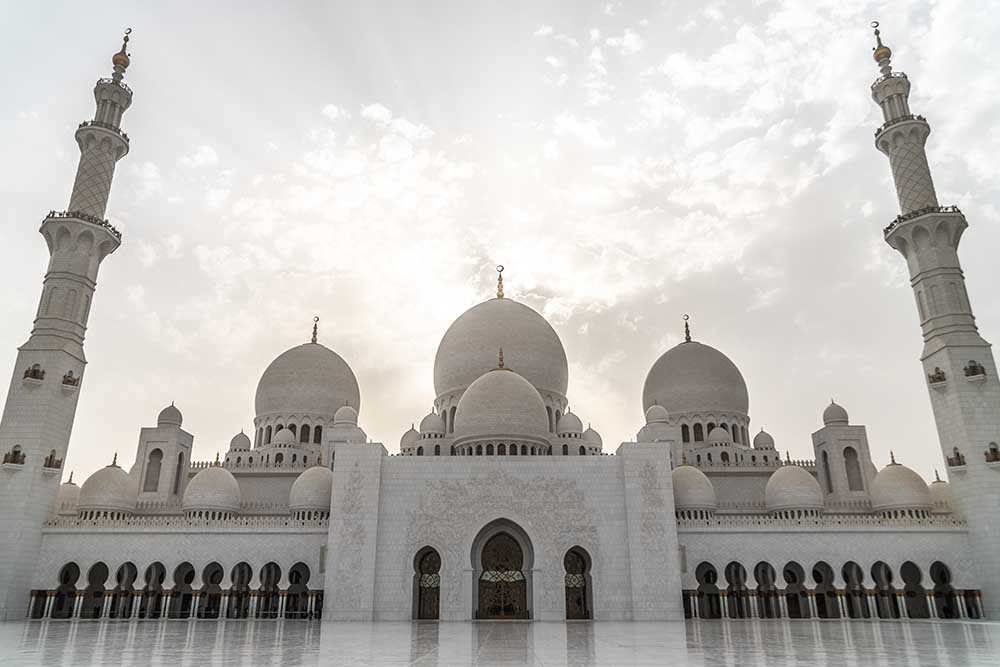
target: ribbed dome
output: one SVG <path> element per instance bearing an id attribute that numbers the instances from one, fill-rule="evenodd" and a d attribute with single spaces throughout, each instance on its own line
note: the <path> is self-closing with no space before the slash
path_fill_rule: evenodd
<path id="1" fill-rule="evenodd" d="M 221 466 L 216 465 L 202 470 L 188 483 L 183 496 L 183 507 L 186 512 L 195 511 L 206 511 L 239 512 L 241 503 L 241 494 L 238 482 L 230 472 Z"/>
<path id="2" fill-rule="evenodd" d="M 654 404 L 645 411 L 645 420 L 647 424 L 654 423 L 669 423 L 669 415 L 666 409 L 662 405 Z"/>
<path id="3" fill-rule="evenodd" d="M 95 471 L 84 483 L 80 489 L 77 504 L 78 510 L 91 510 L 132 512 L 135 507 L 137 492 L 137 485 L 134 481 L 123 469 L 114 464 Z"/>
<path id="4" fill-rule="evenodd" d="M 788 510 L 823 509 L 823 495 L 819 483 L 811 474 L 801 467 L 792 465 L 785 465 L 774 472 L 769 478 L 765 488 L 765 501 L 766 509 L 770 512 Z"/>
<path id="5" fill-rule="evenodd" d="M 445 434 L 445 425 L 442 416 L 435 413 L 431 412 L 421 420 L 419 429 L 420 433 L 425 435 L 432 434 Z"/>
<path id="6" fill-rule="evenodd" d="M 437 396 L 452 393 L 459 394 L 493 367 L 498 348 L 503 348 L 508 366 L 521 375 L 540 392 L 550 392 L 565 397 L 568 383 L 568 365 L 565 352 L 559 337 L 549 323 L 539 314 L 531 308 L 508 298 L 495 298 L 472 307 L 452 323 L 439 344 L 434 363 L 434 385 Z"/>
<path id="7" fill-rule="evenodd" d="M 917 473 L 905 466 L 894 463 L 882 469 L 874 478 L 871 483 L 870 492 L 872 507 L 876 512 L 911 509 L 928 510 L 932 508 L 932 499 L 926 483 Z"/>
<path id="8" fill-rule="evenodd" d="M 314 466 L 301 473 L 292 485 L 289 497 L 289 511 L 329 511 L 331 506 L 333 472 L 325 466 Z"/>
<path id="9" fill-rule="evenodd" d="M 733 441 L 731 434 L 725 429 L 719 426 L 717 426 L 709 433 L 708 442 L 715 445 L 724 444 L 731 444 Z"/>
<path id="10" fill-rule="evenodd" d="M 759 433 L 754 436 L 753 441 L 753 449 L 760 449 L 775 450 L 775 442 L 772 436 L 762 429 Z"/>
<path id="11" fill-rule="evenodd" d="M 412 427 L 406 431 L 401 438 L 400 445 L 401 448 L 408 447 L 416 444 L 420 438 L 420 433 Z"/>
<path id="12" fill-rule="evenodd" d="M 832 401 L 826 408 L 823 413 L 823 422 L 825 426 L 836 425 L 849 425 L 849 417 L 847 411 L 841 406 Z"/>
<path id="13" fill-rule="evenodd" d="M 675 510 L 702 510 L 715 511 L 717 507 L 716 495 L 713 484 L 703 472 L 693 466 L 683 465 L 675 468 L 672 472 L 672 480 L 674 496 Z"/>
<path id="14" fill-rule="evenodd" d="M 56 514 L 75 514 L 77 510 L 79 497 L 81 492 L 80 488 L 72 482 L 66 482 L 60 485 L 57 497 L 56 510 Z"/>
<path id="15" fill-rule="evenodd" d="M 745 415 L 748 411 L 748 393 L 744 378 L 734 363 L 725 355 L 716 349 L 698 342 L 691 341 L 679 344 L 667 351 L 654 363 L 647 376 L 643 391 L 643 409 L 647 410 L 654 404 L 662 405 L 671 415 L 693 412 L 712 412 L 733 413 Z"/>
<path id="16" fill-rule="evenodd" d="M 334 426 L 352 425 L 356 426 L 358 423 L 358 413 L 354 408 L 349 405 L 344 405 L 338 408 L 334 416 Z"/>
<path id="17" fill-rule="evenodd" d="M 582 421 L 573 413 L 568 412 L 560 417 L 557 427 L 557 433 L 561 434 L 566 433 L 579 434 L 583 432 L 583 428 Z"/>
<path id="18" fill-rule="evenodd" d="M 234 435 L 230 442 L 230 451 L 246 451 L 251 449 L 251 442 L 249 437 L 242 431 Z"/>
<path id="19" fill-rule="evenodd" d="M 949 482 L 937 480 L 928 485 L 928 489 L 933 505 L 935 511 L 943 512 L 954 511 L 953 496 Z"/>
<path id="20" fill-rule="evenodd" d="M 602 447 L 603 443 L 602 439 L 599 433 L 595 430 L 589 426 L 583 434 L 583 438 L 592 444 L 598 447 Z"/>
<path id="21" fill-rule="evenodd" d="M 487 438 L 525 438 L 547 443 L 548 419 L 545 406 L 537 390 L 524 378 L 515 372 L 505 369 L 496 369 L 483 375 L 468 387 L 458 404 L 455 419 L 455 436 L 456 444 L 472 439 Z"/>
<path id="22" fill-rule="evenodd" d="M 181 412 L 171 402 L 171 405 L 164 408 L 159 414 L 157 420 L 158 427 L 171 426 L 181 427 L 183 419 Z"/>
<path id="23" fill-rule="evenodd" d="M 338 408 L 347 404 L 358 410 L 360 406 L 360 394 L 358 384 L 353 372 L 348 365 L 338 354 L 318 343 L 307 343 L 290 349 L 280 355 L 267 367 L 258 383 L 255 400 L 256 413 L 258 418 L 270 415 L 306 414 L 327 417 L 334 415 Z"/>

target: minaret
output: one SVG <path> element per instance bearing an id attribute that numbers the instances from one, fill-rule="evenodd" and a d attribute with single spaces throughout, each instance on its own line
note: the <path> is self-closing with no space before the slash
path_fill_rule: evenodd
<path id="1" fill-rule="evenodd" d="M 875 132 L 876 147 L 888 156 L 902 213 L 884 230 L 886 242 L 906 258 L 925 345 L 921 357 L 941 447 L 946 459 L 955 501 L 968 523 L 974 568 L 982 587 L 987 614 L 1000 617 L 1000 528 L 996 527 L 997 510 L 1000 506 L 1000 467 L 985 454 L 991 443 L 1000 442 L 1000 379 L 989 344 L 979 334 L 968 298 L 957 249 L 968 222 L 956 206 L 940 206 L 933 185 L 924 147 L 931 128 L 923 117 L 911 114 L 908 104 L 910 82 L 904 73 L 891 71 L 891 50 L 883 45 L 875 22 L 876 45 L 874 56 L 882 74 L 871 86 L 873 99 L 882 109 L 885 123 Z"/>
<path id="2" fill-rule="evenodd" d="M 50 211 L 39 228 L 51 255 L 31 336 L 19 349 L 0 425 L 0 451 L 4 456 L 0 480 L 0 620 L 24 618 L 27 612 L 31 581 L 40 546 L 42 525 L 54 507 L 86 363 L 83 344 L 100 262 L 119 247 L 122 235 L 104 217 L 116 162 L 128 152 L 129 139 L 119 128 L 123 113 L 131 104 L 132 92 L 122 79 L 130 61 L 126 50 L 130 29 L 125 35 L 121 50 L 114 54 L 112 78 L 100 79 L 95 86 L 96 113 L 93 120 L 81 123 L 75 134 L 81 155 L 68 211 Z"/>

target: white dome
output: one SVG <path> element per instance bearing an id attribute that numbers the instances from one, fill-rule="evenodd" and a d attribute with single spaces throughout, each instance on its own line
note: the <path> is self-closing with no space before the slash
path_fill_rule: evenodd
<path id="1" fill-rule="evenodd" d="M 74 483 L 69 481 L 60 485 L 57 496 L 56 511 L 57 514 L 76 514 L 80 492 L 80 488 Z"/>
<path id="2" fill-rule="evenodd" d="M 486 438 L 504 438 L 529 439 L 548 444 L 548 420 L 546 408 L 538 392 L 525 378 L 508 369 L 496 369 L 483 375 L 468 387 L 458 404 L 455 419 L 455 444 L 473 439 Z"/>
<path id="3" fill-rule="evenodd" d="M 80 489 L 77 504 L 78 510 L 91 510 L 132 512 L 135 507 L 138 488 L 133 479 L 122 469 L 116 465 L 112 464 L 93 473 L 83 484 Z"/>
<path id="4" fill-rule="evenodd" d="M 583 434 L 583 438 L 592 444 L 598 447 L 602 447 L 603 443 L 602 439 L 599 433 L 595 430 L 589 426 Z"/>
<path id="5" fill-rule="evenodd" d="M 270 444 L 273 446 L 294 446 L 296 443 L 296 435 L 286 428 L 280 428 L 273 436 Z"/>
<path id="6" fill-rule="evenodd" d="M 160 427 L 170 426 L 181 427 L 183 419 L 181 412 L 171 402 L 171 405 L 164 408 L 159 414 L 157 420 L 157 425 Z"/>
<path id="7" fill-rule="evenodd" d="M 662 405 L 654 404 L 645 411 L 645 420 L 647 424 L 654 423 L 669 423 L 669 415 L 667 410 Z"/>
<path id="8" fill-rule="evenodd" d="M 401 438 L 400 445 L 401 448 L 410 447 L 418 442 L 421 434 L 412 427 L 406 431 Z"/>
<path id="9" fill-rule="evenodd" d="M 352 407 L 346 404 L 338 408 L 334 416 L 334 426 L 351 425 L 357 425 L 358 421 L 358 412 Z"/>
<path id="10" fill-rule="evenodd" d="M 292 486 L 289 497 L 289 511 L 329 511 L 331 506 L 333 473 L 328 467 L 318 465 L 307 469 L 295 481 Z"/>
<path id="11" fill-rule="evenodd" d="M 693 466 L 683 465 L 675 468 L 672 472 L 672 479 L 675 509 L 680 510 L 704 510 L 715 511 L 717 507 L 716 495 L 713 484 L 703 472 Z"/>
<path id="12" fill-rule="evenodd" d="M 942 512 L 947 512 L 954 511 L 953 496 L 951 488 L 949 483 L 938 479 L 928 485 L 928 489 L 933 505 L 935 511 Z"/>
<path id="13" fill-rule="evenodd" d="M 871 483 L 870 492 L 872 507 L 876 512 L 913 509 L 928 510 L 932 508 L 932 499 L 926 483 L 917 473 L 905 466 L 894 463 L 882 469 L 874 478 Z"/>
<path id="14" fill-rule="evenodd" d="M 801 467 L 793 465 L 784 465 L 773 473 L 769 478 L 765 488 L 765 503 L 767 511 L 772 512 L 787 510 L 811 510 L 823 508 L 823 494 L 818 482 L 811 474 Z"/>
<path id="15" fill-rule="evenodd" d="M 445 434 L 445 425 L 442 416 L 437 414 L 432 411 L 421 420 L 419 429 L 420 433 L 425 435 L 432 434 Z"/>
<path id="16" fill-rule="evenodd" d="M 483 374 L 491 369 L 499 348 L 503 348 L 508 366 L 524 378 L 540 392 L 549 392 L 565 397 L 568 383 L 568 364 L 563 346 L 556 332 L 542 316 L 528 306 L 507 298 L 494 298 L 470 308 L 451 324 L 439 344 L 434 363 L 434 386 L 438 397 L 451 393 L 460 394 Z"/>
<path id="17" fill-rule="evenodd" d="M 241 494 L 238 482 L 230 472 L 221 466 L 216 465 L 202 470 L 188 483 L 183 496 L 183 507 L 186 512 L 195 511 L 206 511 L 239 512 L 241 503 Z"/>
<path id="18" fill-rule="evenodd" d="M 823 413 L 823 421 L 824 425 L 849 425 L 849 417 L 847 411 L 841 406 L 832 401 L 826 408 Z"/>
<path id="19" fill-rule="evenodd" d="M 258 418 L 270 415 L 281 416 L 306 414 L 330 417 L 342 406 L 347 404 L 360 409 L 360 394 L 358 384 L 353 372 L 348 365 L 338 354 L 318 343 L 307 343 L 290 349 L 278 356 L 263 373 L 257 387 L 255 402 L 256 414 Z"/>
<path id="20" fill-rule="evenodd" d="M 733 440 L 731 434 L 725 429 L 720 426 L 715 427 L 709 434 L 708 440 L 709 444 L 732 444 Z"/>
<path id="21" fill-rule="evenodd" d="M 760 449 L 775 450 L 775 442 L 772 436 L 762 429 L 759 433 L 754 436 L 753 441 L 753 449 Z"/>
<path id="22" fill-rule="evenodd" d="M 561 434 L 568 433 L 579 434 L 583 432 L 583 428 L 582 421 L 573 413 L 568 412 L 560 417 L 557 427 L 557 433 Z"/>
<path id="23" fill-rule="evenodd" d="M 643 409 L 647 410 L 656 403 L 662 406 L 672 415 L 694 412 L 716 412 L 746 415 L 748 411 L 748 391 L 743 377 L 736 365 L 725 355 L 716 349 L 698 342 L 688 341 L 677 345 L 666 352 L 654 363 L 647 376 L 643 391 Z"/>
<path id="24" fill-rule="evenodd" d="M 230 451 L 247 451 L 251 449 L 251 442 L 249 437 L 241 430 L 238 434 L 234 435 L 230 442 Z"/>

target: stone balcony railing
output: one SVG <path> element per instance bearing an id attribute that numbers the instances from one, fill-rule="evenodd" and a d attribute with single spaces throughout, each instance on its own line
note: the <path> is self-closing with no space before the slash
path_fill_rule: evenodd
<path id="1" fill-rule="evenodd" d="M 891 527 L 916 528 L 965 529 L 966 522 L 952 514 L 938 515 L 930 515 L 924 518 L 899 517 L 892 518 L 870 513 L 847 514 L 821 514 L 817 516 L 790 518 L 764 513 L 758 514 L 715 514 L 706 519 L 676 518 L 678 529 L 708 529 L 729 528 L 743 530 L 782 528 L 882 528 Z"/>
<path id="2" fill-rule="evenodd" d="M 121 81 L 116 81 L 111 78 L 102 78 L 97 81 L 97 85 L 106 84 L 116 85 L 121 88 L 125 91 L 130 95 L 132 95 L 132 90 L 128 85 Z"/>
<path id="3" fill-rule="evenodd" d="M 115 133 L 127 143 L 129 143 L 129 136 L 119 128 L 111 124 L 93 120 L 81 122 L 77 128 L 80 129 L 87 127 L 96 127 L 106 129 Z"/>
<path id="4" fill-rule="evenodd" d="M 51 210 L 45 219 L 76 219 L 105 228 L 113 236 L 120 242 L 122 238 L 122 234 L 107 220 L 80 211 L 59 211 Z"/>
<path id="5" fill-rule="evenodd" d="M 184 515 L 132 515 L 118 519 L 104 518 L 85 520 L 75 516 L 59 516 L 51 518 L 44 523 L 44 527 L 53 529 L 100 530 L 120 531 L 126 529 L 139 531 L 152 529 L 156 531 L 177 532 L 205 529 L 230 529 L 238 531 L 248 529 L 258 529 L 294 532 L 296 531 L 326 529 L 328 525 L 328 518 L 296 519 L 287 514 L 282 516 L 266 515 L 239 515 L 223 519 L 191 518 Z"/>
<path id="6" fill-rule="evenodd" d="M 961 210 L 956 206 L 944 206 L 926 207 L 905 213 L 898 216 L 893 220 L 891 224 L 884 228 L 884 235 L 888 235 L 891 231 L 904 222 L 931 213 L 957 213 L 962 216 Z"/>
<path id="7" fill-rule="evenodd" d="M 909 114 L 911 115 L 902 116 L 897 118 L 891 119 L 875 130 L 875 135 L 876 137 L 888 128 L 900 123 L 908 121 L 921 121 L 926 122 L 926 118 L 921 115 Z"/>
<path id="8" fill-rule="evenodd" d="M 882 76 L 881 76 L 875 80 L 871 86 L 873 89 L 879 84 L 889 79 L 896 78 L 906 78 L 905 73 L 901 72 L 891 72 L 887 74 Z"/>
<path id="9" fill-rule="evenodd" d="M 238 464 L 232 460 L 218 464 L 214 461 L 192 461 L 190 467 L 194 470 L 199 470 L 218 465 L 232 471 L 301 471 L 319 465 L 313 458 L 304 463 L 300 458 L 294 462 L 286 461 L 276 464 L 273 460 L 269 462 L 263 458 L 258 459 L 255 455 L 252 465 L 247 460 L 243 460 Z"/>

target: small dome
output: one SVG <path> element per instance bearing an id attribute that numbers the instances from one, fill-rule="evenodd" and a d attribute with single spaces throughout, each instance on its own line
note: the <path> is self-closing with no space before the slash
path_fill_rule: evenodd
<path id="1" fill-rule="evenodd" d="M 507 369 L 496 369 L 484 374 L 468 387 L 458 403 L 455 419 L 455 443 L 481 438 L 524 438 L 548 444 L 548 417 L 544 402 L 535 387 L 519 374 Z"/>
<path id="2" fill-rule="evenodd" d="M 793 465 L 784 465 L 773 473 L 769 478 L 765 488 L 765 504 L 768 512 L 773 512 L 787 510 L 814 510 L 823 508 L 823 495 L 819 483 L 811 474 L 801 467 Z"/>
<path id="3" fill-rule="evenodd" d="M 296 435 L 286 428 L 280 428 L 274 435 L 270 444 L 273 446 L 294 446 L 296 443 Z"/>
<path id="4" fill-rule="evenodd" d="M 952 491 L 949 483 L 938 479 L 928 485 L 928 489 L 933 505 L 934 510 L 940 512 L 949 512 L 954 511 L 953 498 Z"/>
<path id="5" fill-rule="evenodd" d="M 831 400 L 830 405 L 826 407 L 823 413 L 823 422 L 825 426 L 836 425 L 849 425 L 849 419 L 848 414 L 844 408 Z"/>
<path id="6" fill-rule="evenodd" d="M 78 510 L 91 510 L 132 512 L 135 507 L 137 492 L 137 487 L 130 475 L 116 465 L 112 464 L 93 473 L 80 488 L 77 504 Z"/>
<path id="7" fill-rule="evenodd" d="M 185 512 L 196 511 L 206 511 L 239 512 L 241 503 L 241 494 L 239 485 L 232 473 L 220 466 L 216 465 L 202 470 L 188 483 L 183 496 L 183 507 Z"/>
<path id="8" fill-rule="evenodd" d="M 597 447 L 602 447 L 603 443 L 602 439 L 599 433 L 588 425 L 588 427 L 583 434 L 583 438 L 593 445 Z"/>
<path id="9" fill-rule="evenodd" d="M 716 495 L 713 484 L 703 472 L 693 466 L 682 465 L 675 468 L 672 472 L 672 479 L 675 509 L 680 510 L 702 510 L 715 511 L 717 507 Z"/>
<path id="10" fill-rule="evenodd" d="M 561 434 L 566 433 L 579 434 L 583 432 L 583 428 L 582 421 L 573 413 L 568 412 L 560 417 L 557 427 L 557 433 Z"/>
<path id="11" fill-rule="evenodd" d="M 80 488 L 71 480 L 60 485 L 57 497 L 56 510 L 56 514 L 76 514 L 80 492 Z"/>
<path id="12" fill-rule="evenodd" d="M 759 433 L 754 436 L 753 443 L 753 449 L 760 449 L 775 450 L 775 443 L 773 437 L 768 433 L 762 429 Z"/>
<path id="13" fill-rule="evenodd" d="M 652 366 L 646 378 L 643 390 L 643 406 L 645 410 L 656 403 L 662 406 L 672 415 L 693 412 L 719 412 L 746 415 L 748 410 L 748 393 L 745 381 L 737 366 L 724 354 L 715 348 L 693 341 L 678 344 L 663 354 Z"/>
<path id="14" fill-rule="evenodd" d="M 445 425 L 443 417 L 437 414 L 432 411 L 421 420 L 419 429 L 420 433 L 424 435 L 432 434 L 445 435 Z"/>
<path id="15" fill-rule="evenodd" d="M 412 427 L 406 431 L 401 438 L 400 445 L 401 448 L 409 447 L 414 445 L 420 440 L 420 433 Z"/>
<path id="16" fill-rule="evenodd" d="M 334 416 L 334 426 L 347 425 L 358 425 L 358 414 L 356 410 L 349 405 L 342 405 L 336 412 Z"/>
<path id="17" fill-rule="evenodd" d="M 347 404 L 360 410 L 360 392 L 355 375 L 345 360 L 333 351 L 319 343 L 307 343 L 292 348 L 275 358 L 263 373 L 258 384 L 255 397 L 255 408 L 258 419 L 266 416 L 309 415 L 328 418 L 336 412 L 338 408 Z"/>
<path id="18" fill-rule="evenodd" d="M 928 510 L 932 508 L 932 498 L 927 485 L 919 475 L 908 467 L 896 463 L 892 463 L 881 470 L 874 478 L 871 483 L 870 492 L 872 507 L 876 512 L 913 509 Z"/>
<path id="19" fill-rule="evenodd" d="M 158 427 L 172 426 L 181 427 L 183 418 L 181 412 L 172 404 L 163 409 L 159 414 L 157 420 Z"/>
<path id="20" fill-rule="evenodd" d="M 251 449 L 251 442 L 248 436 L 241 430 L 240 432 L 233 436 L 230 442 L 230 451 L 247 451 Z"/>
<path id="21" fill-rule="evenodd" d="M 309 468 L 297 477 L 292 486 L 289 497 L 289 511 L 329 511 L 331 506 L 333 473 L 330 469 L 324 466 L 317 465 Z"/>
<path id="22" fill-rule="evenodd" d="M 732 444 L 733 440 L 731 434 L 725 429 L 720 426 L 717 426 L 709 433 L 708 442 L 713 445 L 726 444 Z"/>
<path id="23" fill-rule="evenodd" d="M 645 419 L 647 424 L 654 423 L 669 423 L 669 415 L 667 409 L 658 404 L 654 404 L 647 409 L 645 413 Z"/>

